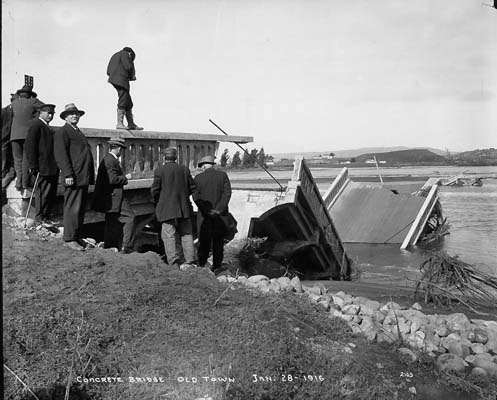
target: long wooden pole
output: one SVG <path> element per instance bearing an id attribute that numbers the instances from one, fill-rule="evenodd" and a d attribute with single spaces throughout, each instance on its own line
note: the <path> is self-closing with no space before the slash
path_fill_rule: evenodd
<path id="1" fill-rule="evenodd" d="M 239 144 L 235 142 L 235 143 L 244 153 L 253 158 L 256 163 L 280 186 L 280 190 L 284 192 L 285 189 L 279 182 L 264 166 L 264 165 L 259 162 L 256 157 L 255 157 Z M 228 133 L 227 133 L 214 122 L 210 119 L 209 120 L 210 124 L 211 123 L 224 134 L 229 137 Z"/>

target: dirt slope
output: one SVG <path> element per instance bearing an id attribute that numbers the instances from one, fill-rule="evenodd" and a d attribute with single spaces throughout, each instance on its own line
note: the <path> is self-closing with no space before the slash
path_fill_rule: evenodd
<path id="1" fill-rule="evenodd" d="M 452 386 L 448 390 L 443 383 L 448 377 L 438 376 L 430 359 L 411 364 L 392 348 L 370 343 L 353 335 L 343 321 L 328 318 L 328 313 L 293 294 L 268 296 L 239 288 L 227 289 L 210 272 L 198 269 L 185 272 L 169 269 L 155 253 L 123 255 L 100 249 L 79 253 L 63 247 L 59 239 L 42 239 L 38 234 L 2 226 L 3 240 L 4 363 L 13 373 L 5 369 L 5 399 L 30 399 L 34 398 L 12 373 L 17 375 L 39 399 L 64 399 L 67 383 L 71 386 L 71 399 L 276 399 L 426 399 L 437 398 L 458 399 L 478 398 L 462 391 L 470 387 L 470 383 L 451 378 Z M 408 391 L 416 387 L 417 397 Z"/>

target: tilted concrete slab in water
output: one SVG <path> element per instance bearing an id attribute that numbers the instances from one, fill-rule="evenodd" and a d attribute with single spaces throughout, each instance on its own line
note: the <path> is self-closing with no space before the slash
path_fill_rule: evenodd
<path id="1" fill-rule="evenodd" d="M 354 182 L 348 178 L 348 171 L 345 167 L 334 181 L 324 196 L 324 200 L 343 241 L 351 243 L 366 243 L 383 244 L 392 243 L 400 244 L 402 248 L 406 248 L 416 243 L 425 229 L 427 223 L 433 212 L 442 209 L 436 206 L 438 202 L 438 185 L 425 184 L 420 192 L 426 191 L 426 196 L 410 194 L 398 193 L 388 189 L 365 183 Z"/>
<path id="2" fill-rule="evenodd" d="M 391 190 L 372 187 L 362 183 L 350 182 L 347 187 L 329 211 L 343 241 L 354 243 L 402 243 L 426 198 L 402 194 L 394 194 Z"/>

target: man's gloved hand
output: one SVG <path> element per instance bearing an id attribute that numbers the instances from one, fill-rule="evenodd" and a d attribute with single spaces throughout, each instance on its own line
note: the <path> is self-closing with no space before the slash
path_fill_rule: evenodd
<path id="1" fill-rule="evenodd" d="M 30 174 L 34 176 L 38 175 L 39 171 L 37 168 L 31 168 L 29 171 Z"/>

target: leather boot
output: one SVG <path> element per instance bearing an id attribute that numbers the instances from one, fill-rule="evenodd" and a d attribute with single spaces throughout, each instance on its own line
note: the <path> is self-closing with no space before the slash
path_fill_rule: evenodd
<path id="1" fill-rule="evenodd" d="M 117 111 L 117 122 L 116 129 L 123 129 L 127 130 L 128 128 L 124 125 L 124 121 L 125 111 L 126 110 L 118 108 Z"/>
<path id="2" fill-rule="evenodd" d="M 134 122 L 133 117 L 132 110 L 127 110 L 125 113 L 127 121 L 128 121 L 128 128 L 126 129 L 133 130 L 142 130 L 145 128 L 136 125 Z"/>

